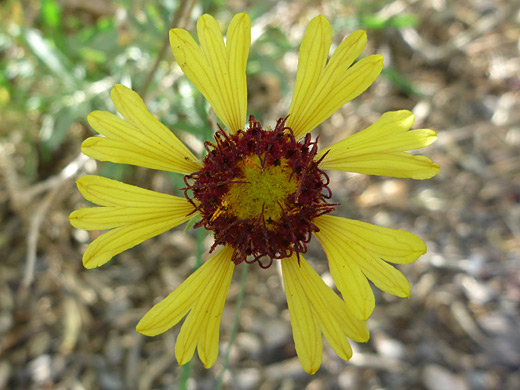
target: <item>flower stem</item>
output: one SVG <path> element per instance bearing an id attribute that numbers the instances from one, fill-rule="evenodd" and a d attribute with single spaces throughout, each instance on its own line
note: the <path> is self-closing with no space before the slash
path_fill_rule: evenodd
<path id="1" fill-rule="evenodd" d="M 239 294 L 237 298 L 235 313 L 229 340 L 224 358 L 223 365 L 221 372 L 218 379 L 216 390 L 222 390 L 223 380 L 224 374 L 228 366 L 229 362 L 230 351 L 236 335 L 238 329 L 238 325 L 240 314 L 248 272 L 249 268 L 249 264 L 245 262 L 241 263 L 242 270 Z"/>
<path id="2" fill-rule="evenodd" d="M 179 390 L 187 390 L 187 384 L 189 379 L 191 375 L 191 360 L 182 366 L 182 369 L 179 384 Z"/>
<path id="3" fill-rule="evenodd" d="M 175 27 L 179 27 L 178 25 L 184 15 L 184 14 L 189 2 L 188 0 L 180 0 L 176 11 L 172 15 L 172 17 L 169 28 L 167 29 L 166 33 L 163 38 L 162 44 L 156 59 L 152 67 L 149 71 L 143 84 L 139 92 L 144 101 L 149 87 L 158 68 L 161 61 L 166 54 L 169 46 L 169 30 Z"/>
<path id="4" fill-rule="evenodd" d="M 198 269 L 202 264 L 202 257 L 204 250 L 204 245 L 203 243 L 205 238 L 207 234 L 207 230 L 200 228 L 196 230 L 196 261 L 194 267 L 194 271 Z"/>

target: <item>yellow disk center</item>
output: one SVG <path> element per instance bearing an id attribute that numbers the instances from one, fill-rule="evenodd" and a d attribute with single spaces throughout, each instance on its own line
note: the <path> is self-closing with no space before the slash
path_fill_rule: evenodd
<path id="1" fill-rule="evenodd" d="M 279 220 L 283 213 L 283 208 L 287 197 L 295 192 L 298 186 L 296 175 L 291 176 L 292 170 L 287 164 L 286 160 L 282 159 L 278 165 L 273 165 L 262 168 L 259 158 L 255 155 L 247 158 L 241 163 L 243 176 L 236 179 L 239 183 L 232 184 L 223 199 L 222 205 L 225 210 L 240 219 L 258 219 L 263 212 L 264 220 L 269 223 Z"/>

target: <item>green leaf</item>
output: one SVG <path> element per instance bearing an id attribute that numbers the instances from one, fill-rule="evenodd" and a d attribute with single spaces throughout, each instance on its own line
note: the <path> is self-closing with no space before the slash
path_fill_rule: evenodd
<path id="1" fill-rule="evenodd" d="M 56 1 L 52 0 L 42 0 L 40 11 L 43 24 L 48 27 L 57 28 L 61 26 L 62 16 L 62 12 L 61 7 Z"/>
<path id="2" fill-rule="evenodd" d="M 361 16 L 360 20 L 359 22 L 361 26 L 367 29 L 377 30 L 384 29 L 388 24 L 388 19 L 382 17 L 378 15 L 369 15 Z"/>
<path id="3" fill-rule="evenodd" d="M 414 15 L 410 14 L 396 15 L 388 18 L 375 14 L 369 15 L 364 15 L 360 17 L 359 24 L 364 28 L 374 30 L 380 30 L 388 28 L 396 28 L 415 27 L 418 23 L 418 18 Z"/>
<path id="4" fill-rule="evenodd" d="M 201 218 L 200 214 L 196 214 L 189 220 L 188 221 L 185 227 L 184 231 L 185 233 L 190 229 L 198 222 L 202 219 Z"/>
<path id="5" fill-rule="evenodd" d="M 60 79 L 65 83 L 71 85 L 75 85 L 76 81 L 69 69 L 72 69 L 72 66 L 67 58 L 50 42 L 43 38 L 40 32 L 34 29 L 22 30 L 22 35 L 33 54 L 41 61 Z"/>
<path id="6" fill-rule="evenodd" d="M 425 95 L 421 90 L 416 87 L 403 75 L 394 68 L 386 68 L 382 71 L 382 75 L 386 77 L 395 85 L 399 88 L 405 93 L 409 95 L 414 95 L 423 96 Z"/>
<path id="7" fill-rule="evenodd" d="M 389 22 L 390 26 L 397 28 L 414 27 L 418 25 L 419 21 L 418 17 L 415 15 L 410 14 L 408 14 L 403 15 L 397 15 L 391 18 Z"/>

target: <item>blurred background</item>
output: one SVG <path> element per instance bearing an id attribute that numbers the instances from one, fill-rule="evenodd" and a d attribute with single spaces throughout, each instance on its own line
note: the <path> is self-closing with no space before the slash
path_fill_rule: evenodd
<path id="1" fill-rule="evenodd" d="M 520 2 L 516 0 L 413 0 L 347 1 L 155 0 L 117 1 L 95 0 L 2 0 L 0 10 L 0 389 L 215 389 L 220 377 L 225 389 L 320 389 L 509 390 L 520 389 L 520 57 Z M 71 211 L 88 205 L 74 185 L 74 179 L 85 173 L 96 173 L 154 190 L 181 195 L 182 176 L 121 165 L 95 162 L 80 154 L 80 142 L 94 134 L 85 118 L 94 109 L 115 111 L 108 94 L 115 83 L 122 83 L 141 93 L 151 111 L 199 155 L 215 128 L 215 117 L 204 100 L 182 74 L 168 47 L 167 32 L 172 25 L 194 31 L 197 18 L 205 12 L 215 16 L 224 29 L 234 13 L 247 11 L 252 19 L 252 45 L 248 68 L 249 110 L 268 125 L 287 112 L 294 82 L 299 44 L 309 19 L 321 13 L 332 21 L 334 48 L 349 33 L 359 28 L 368 32 L 368 45 L 362 56 L 377 53 L 385 55 L 385 70 L 373 86 L 318 127 L 322 147 L 367 127 L 387 110 L 410 109 L 416 116 L 415 128 L 434 128 L 439 134 L 438 142 L 422 151 L 441 165 L 441 173 L 427 182 L 331 172 L 334 200 L 343 203 L 334 214 L 416 233 L 427 242 L 428 252 L 412 265 L 400 267 L 413 286 L 411 299 L 397 299 L 376 290 L 377 308 L 368 323 L 372 336 L 367 344 L 354 344 L 354 358 L 345 364 L 325 344 L 322 368 L 312 377 L 303 372 L 295 355 L 288 310 L 277 267 L 266 270 L 250 267 L 236 338 L 230 350 L 228 369 L 222 367 L 239 291 L 240 266 L 229 293 L 221 326 L 221 352 L 215 367 L 206 371 L 196 356 L 188 370 L 178 367 L 174 357 L 174 345 L 179 326 L 153 339 L 135 333 L 136 322 L 156 302 L 178 286 L 194 268 L 197 257 L 205 259 L 211 240 L 204 233 L 179 227 L 122 254 L 100 269 L 85 270 L 80 260 L 88 243 L 101 233 L 74 230 L 66 219 Z M 331 280 L 324 254 L 315 241 L 306 256 L 327 282 Z"/>

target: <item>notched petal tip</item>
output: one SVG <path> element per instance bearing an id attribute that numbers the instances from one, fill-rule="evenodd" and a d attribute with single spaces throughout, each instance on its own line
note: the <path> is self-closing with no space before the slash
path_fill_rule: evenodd
<path id="1" fill-rule="evenodd" d="M 126 86 L 122 84 L 115 84 L 112 89 L 111 93 L 124 93 L 128 91 L 130 92 L 134 92 L 135 93 L 133 90 Z"/>
<path id="2" fill-rule="evenodd" d="M 365 71 L 369 71 L 368 75 L 370 75 L 371 83 L 365 88 L 368 88 L 377 78 L 383 69 L 384 67 L 384 56 L 377 54 L 373 54 L 375 55 L 370 55 L 361 59 L 350 68 L 351 69 L 357 67 L 361 67 L 357 69 L 364 69 Z"/>
<path id="3" fill-rule="evenodd" d="M 100 145 L 102 146 L 104 141 L 108 138 L 104 136 L 94 136 L 86 139 L 82 142 L 81 147 L 81 152 L 85 155 L 95 160 L 102 161 L 108 161 L 107 155 L 101 153 L 97 150 Z"/>
<path id="4" fill-rule="evenodd" d="M 237 18 L 237 21 L 240 23 L 246 22 L 250 22 L 250 18 L 248 14 L 245 12 L 241 12 L 243 13 L 238 13 L 234 15 L 233 19 Z"/>
<path id="5" fill-rule="evenodd" d="M 403 291 L 404 295 L 400 297 L 403 298 L 410 298 L 411 296 L 411 289 L 409 285 L 408 286 L 407 290 Z"/>
<path id="6" fill-rule="evenodd" d="M 178 339 L 175 346 L 175 356 L 179 365 L 181 366 L 187 363 L 192 360 L 195 350 L 195 348 L 194 348 L 190 350 L 187 348 L 178 348 L 179 343 Z"/>
<path id="7" fill-rule="evenodd" d="M 95 175 L 87 175 L 82 176 L 76 180 L 76 185 L 79 191 L 87 200 L 92 201 L 89 195 L 89 189 L 93 186 L 102 186 L 100 187 L 106 186 L 106 183 L 115 182 L 114 180 L 106 178 L 101 176 Z M 93 138 L 101 138 L 99 137 L 90 137 Z M 92 202 L 95 203 L 97 202 Z"/>
<path id="8" fill-rule="evenodd" d="M 380 68 L 380 72 L 383 69 L 384 65 L 384 59 L 383 55 L 375 54 L 367 57 L 366 56 L 366 60 L 372 63 L 375 68 Z"/>
<path id="9" fill-rule="evenodd" d="M 199 357 L 203 364 L 205 369 L 209 369 L 215 365 L 217 359 L 217 355 L 211 358 L 202 354 L 201 353 L 200 347 L 196 348 L 198 349 Z"/>
<path id="10" fill-rule="evenodd" d="M 110 96 L 115 106 L 118 111 L 124 118 L 128 120 L 129 109 L 131 110 L 132 106 L 136 109 L 140 109 L 140 106 L 144 106 L 144 102 L 137 92 L 128 87 L 121 84 L 116 84 L 112 89 Z"/>
<path id="11" fill-rule="evenodd" d="M 356 36 L 357 34 L 361 38 L 367 39 L 367 34 L 365 30 L 357 30 L 350 34 Z"/>
<path id="12" fill-rule="evenodd" d="M 150 321 L 143 321 L 143 319 L 142 318 L 136 326 L 136 331 L 146 336 L 153 337 L 163 333 L 163 332 L 152 326 L 149 326 L 153 324 L 146 323 Z"/>
<path id="13" fill-rule="evenodd" d="M 307 28 L 308 28 L 313 25 L 318 23 L 323 25 L 327 25 L 330 26 L 330 22 L 327 18 L 322 15 L 319 15 L 315 17 L 311 19 L 311 20 L 309 23 Z"/>
<path id="14" fill-rule="evenodd" d="M 193 357 L 192 355 L 190 358 L 189 358 L 184 355 L 177 357 L 176 358 L 179 366 L 182 366 L 187 363 L 190 362 Z"/>
<path id="15" fill-rule="evenodd" d="M 112 101 L 114 101 L 122 98 L 122 96 L 126 93 L 131 92 L 136 93 L 129 88 L 121 84 L 115 84 L 112 89 L 110 95 Z"/>
<path id="16" fill-rule="evenodd" d="M 416 251 L 417 257 L 417 258 L 426 253 L 427 249 L 426 245 L 422 239 L 418 236 L 412 233 L 408 232 L 405 233 L 407 233 L 416 238 L 414 239 L 416 240 L 409 239 L 408 244 L 411 248 L 411 249 Z"/>
<path id="17" fill-rule="evenodd" d="M 85 193 L 90 183 L 92 182 L 92 178 L 97 176 L 93 175 L 84 175 L 82 176 L 76 180 L 76 185 L 77 187 L 79 192 L 85 197 Z M 83 151 L 83 143 L 82 145 L 82 151 Z M 88 139 L 83 142 L 84 144 Z"/>
<path id="18" fill-rule="evenodd" d="M 85 268 L 90 269 L 97 268 L 105 264 L 113 258 L 108 255 L 109 254 L 104 253 L 100 253 L 93 256 L 88 256 L 86 252 L 82 259 L 83 265 Z"/>
<path id="19" fill-rule="evenodd" d="M 173 44 L 172 40 L 180 35 L 180 31 L 185 31 L 184 29 L 178 28 L 173 28 L 169 30 L 169 33 L 170 43 Z"/>
<path id="20" fill-rule="evenodd" d="M 97 180 L 99 179 L 101 181 L 106 179 L 106 178 L 98 176 L 99 175 L 93 175 L 85 174 L 87 175 L 83 175 L 76 180 L 76 184 L 79 188 L 80 186 L 85 187 L 93 183 Z"/>
<path id="21" fill-rule="evenodd" d="M 251 20 L 248 14 L 244 12 L 242 13 L 235 14 L 230 23 L 228 26 L 227 34 L 227 38 L 229 41 L 230 27 L 234 25 L 240 26 L 239 27 L 242 35 L 243 34 L 247 35 L 250 37 L 251 24 Z"/>
<path id="22" fill-rule="evenodd" d="M 385 117 L 386 116 L 396 116 L 400 118 L 401 120 L 405 120 L 411 117 L 413 118 L 412 126 L 415 121 L 415 116 L 411 111 L 404 109 L 400 110 L 392 111 L 385 112 L 385 113 L 381 115 L 380 119 Z"/>
<path id="23" fill-rule="evenodd" d="M 417 158 L 422 157 L 423 159 L 427 159 L 428 162 L 429 160 L 429 166 L 418 171 L 415 175 L 410 177 L 411 178 L 417 180 L 426 180 L 432 178 L 437 175 L 440 171 L 440 167 L 439 164 L 433 162 L 428 158 L 424 156 L 414 156 Z"/>
<path id="24" fill-rule="evenodd" d="M 366 31 L 362 30 L 356 30 L 347 37 L 352 40 L 352 45 L 353 47 L 356 43 L 360 43 L 363 48 L 366 46 L 368 40 Z"/>
<path id="25" fill-rule="evenodd" d="M 80 224 L 79 220 L 81 216 L 81 214 L 84 214 L 84 210 L 86 209 L 77 209 L 79 210 L 75 210 L 69 214 L 68 219 L 70 224 L 75 228 L 80 229 L 79 224 Z"/>
<path id="26" fill-rule="evenodd" d="M 95 124 L 99 122 L 102 118 L 101 118 L 104 114 L 105 113 L 106 115 L 106 111 L 98 110 L 94 110 L 96 111 L 93 111 L 87 115 L 87 120 L 91 127 L 95 129 Z"/>
<path id="27" fill-rule="evenodd" d="M 170 42 L 171 46 L 174 46 L 174 42 L 176 44 L 177 48 L 181 49 L 181 44 L 186 45 L 187 41 L 193 39 L 193 38 L 189 32 L 184 29 L 180 28 L 174 28 L 169 30 L 169 34 Z"/>
<path id="28" fill-rule="evenodd" d="M 351 310 L 352 313 L 355 318 L 362 321 L 366 321 L 369 319 L 373 312 L 375 308 L 375 301 L 372 301 L 368 303 L 364 303 L 360 304 L 361 303 L 355 302 L 355 303 L 351 301 L 350 304 L 352 305 Z M 348 294 L 344 294 L 347 296 L 346 300 L 351 299 L 351 298 Z M 359 340 L 354 340 L 357 341 Z"/>
<path id="29" fill-rule="evenodd" d="M 214 17 L 211 14 L 205 13 L 198 19 L 197 23 L 201 23 L 216 22 L 218 23 Z"/>

